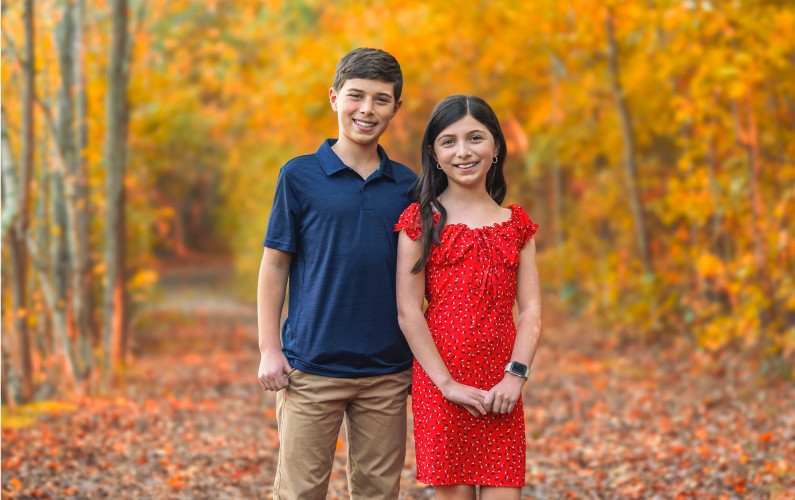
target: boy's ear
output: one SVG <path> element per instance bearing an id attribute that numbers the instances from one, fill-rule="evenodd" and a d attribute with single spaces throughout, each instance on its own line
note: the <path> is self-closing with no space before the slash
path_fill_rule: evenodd
<path id="1" fill-rule="evenodd" d="M 395 105 L 391 117 L 392 118 L 395 116 L 402 105 L 403 104 L 403 100 L 401 99 L 402 100 L 398 100 Z"/>
<path id="2" fill-rule="evenodd" d="M 338 95 L 334 87 L 330 87 L 329 90 L 329 98 L 332 110 L 336 112 L 337 110 L 337 103 L 336 103 Z"/>

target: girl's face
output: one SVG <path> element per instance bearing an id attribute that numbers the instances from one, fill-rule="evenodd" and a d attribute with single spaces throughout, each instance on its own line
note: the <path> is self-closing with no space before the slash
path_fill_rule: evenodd
<path id="1" fill-rule="evenodd" d="M 436 138 L 433 144 L 433 156 L 447 176 L 448 182 L 467 187 L 475 187 L 482 185 L 485 190 L 485 179 L 492 166 L 493 158 L 498 155 L 499 151 L 494 139 L 486 126 L 471 116 L 467 115 L 444 129 Z"/>

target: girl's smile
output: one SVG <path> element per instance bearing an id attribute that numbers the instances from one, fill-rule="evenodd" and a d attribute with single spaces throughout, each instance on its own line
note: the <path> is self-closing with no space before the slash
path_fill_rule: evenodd
<path id="1" fill-rule="evenodd" d="M 498 153 L 498 148 L 492 135 L 488 130 L 486 126 L 470 115 L 466 115 L 443 130 L 434 142 L 433 149 L 433 155 L 440 167 L 448 177 L 450 183 L 468 186 L 485 184 L 486 176 L 491 168 L 493 159 Z"/>

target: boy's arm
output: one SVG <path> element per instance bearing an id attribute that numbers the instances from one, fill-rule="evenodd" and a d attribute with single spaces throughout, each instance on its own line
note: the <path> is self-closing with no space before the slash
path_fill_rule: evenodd
<path id="1" fill-rule="evenodd" d="M 261 359 L 258 372 L 258 378 L 260 383 L 265 390 L 277 391 L 288 386 L 287 373 L 292 369 L 283 353 L 280 338 L 280 321 L 292 257 L 291 253 L 265 247 L 259 271 L 257 301 L 259 347 L 261 354 Z"/>

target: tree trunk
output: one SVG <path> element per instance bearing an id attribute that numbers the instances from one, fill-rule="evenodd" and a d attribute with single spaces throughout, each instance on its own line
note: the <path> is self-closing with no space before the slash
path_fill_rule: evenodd
<path id="1" fill-rule="evenodd" d="M 16 373 L 11 362 L 9 350 L 6 345 L 8 336 L 4 334 L 0 339 L 2 353 L 2 357 L 0 375 L 2 378 L 1 391 L 2 389 L 2 404 L 7 406 L 11 411 L 15 410 L 17 401 L 20 397 L 20 384 Z"/>
<path id="2" fill-rule="evenodd" d="M 50 175 L 50 199 L 51 221 L 50 225 L 53 229 L 50 239 L 49 258 L 52 276 L 50 305 L 55 333 L 67 373 L 77 383 L 79 377 L 69 337 L 69 325 L 67 321 L 67 314 L 69 257 L 66 241 L 66 236 L 69 229 L 67 225 L 66 203 L 64 189 L 64 174 L 57 169 Z M 47 287 L 46 276 L 40 274 L 42 287 Z"/>
<path id="3" fill-rule="evenodd" d="M 19 250 L 13 237 L 15 233 L 6 231 L 11 229 L 19 212 L 18 184 L 16 172 L 5 120 L 4 108 L 0 113 L 0 132 L 2 136 L 2 191 L 2 235 L 4 240 L 10 243 L 11 249 L 10 255 L 12 263 L 12 269 L 11 274 L 16 275 L 20 272 L 16 267 L 19 256 Z M 11 362 L 10 348 L 6 347 L 10 336 L 2 335 L 2 401 L 13 409 L 22 392 L 18 377 Z M 16 325 L 20 311 L 15 307 L 20 300 L 19 290 L 15 289 L 18 283 L 15 278 L 12 282 L 12 293 L 14 305 L 11 311 L 16 332 L 21 332 Z M 6 238 L 12 237 L 11 242 Z"/>
<path id="4" fill-rule="evenodd" d="M 682 153 L 687 159 L 687 166 L 686 173 L 687 177 L 694 177 L 696 166 L 693 160 L 693 144 L 697 139 L 693 127 L 682 124 L 679 128 L 678 134 L 680 141 L 684 143 Z M 705 304 L 708 299 L 708 290 L 709 285 L 695 265 L 691 264 L 689 276 L 692 280 L 690 286 L 698 299 L 698 303 Z M 688 243 L 690 248 L 702 248 L 699 227 L 695 220 L 691 218 L 688 222 L 689 241 Z M 676 87 L 671 84 L 672 92 Z"/>
<path id="5" fill-rule="evenodd" d="M 564 225 L 563 218 L 563 198 L 564 194 L 562 169 L 559 160 L 558 141 L 554 141 L 556 145 L 553 151 L 553 157 L 551 161 L 551 173 L 552 213 L 554 224 L 554 237 L 556 258 L 559 264 L 558 269 L 562 269 L 562 275 L 559 280 L 560 284 L 559 295 L 563 300 L 568 299 L 571 291 L 571 286 L 568 280 L 568 275 L 570 259 L 568 259 L 564 249 L 565 242 L 563 229 Z M 554 131 L 559 128 L 563 120 L 564 115 L 562 104 L 560 82 L 556 70 L 556 61 L 552 58 L 550 66 L 551 104 L 550 123 Z"/>
<path id="6" fill-rule="evenodd" d="M 736 100 L 732 102 L 738 139 L 746 153 L 748 168 L 749 185 L 750 191 L 749 195 L 752 214 L 751 221 L 754 244 L 754 258 L 758 276 L 765 296 L 770 302 L 762 318 L 762 324 L 767 325 L 776 317 L 777 305 L 774 286 L 767 270 L 767 259 L 768 251 L 765 239 L 766 223 L 766 213 L 760 185 L 761 170 L 762 166 L 757 125 L 753 108 L 751 89 L 749 88 L 746 93 L 744 106 Z M 743 113 L 746 117 L 744 125 Z"/>
<path id="7" fill-rule="evenodd" d="M 34 161 L 34 145 L 35 133 L 34 110 L 35 88 L 35 5 L 34 0 L 25 0 L 24 15 L 26 53 L 23 63 L 24 67 L 24 81 L 22 95 L 23 116 L 22 121 L 21 171 L 20 180 L 20 212 L 17 226 L 23 242 L 29 227 L 29 214 L 31 183 Z M 26 273 L 26 269 L 21 269 L 22 273 Z"/>
<path id="8" fill-rule="evenodd" d="M 59 62 L 61 78 L 61 87 L 59 93 L 59 111 L 56 135 L 59 147 L 59 160 L 62 160 L 62 169 L 65 192 L 64 206 L 67 223 L 68 256 L 69 294 L 71 301 L 71 325 L 77 345 L 76 365 L 80 379 L 88 377 L 92 363 L 90 346 L 89 312 L 84 301 L 84 277 L 86 270 L 87 239 L 83 238 L 80 229 L 80 213 L 84 211 L 85 199 L 81 197 L 80 187 L 86 183 L 81 176 L 81 153 L 78 134 L 75 128 L 75 87 L 76 65 L 75 22 L 76 14 L 73 2 L 65 0 L 63 14 L 57 30 Z"/>
<path id="9" fill-rule="evenodd" d="M 50 194 L 49 189 L 50 183 L 50 174 L 47 161 L 47 142 L 52 139 L 43 134 L 39 143 L 39 163 L 37 176 L 41 188 L 37 194 L 36 206 L 33 212 L 36 220 L 45 221 L 49 219 Z M 50 357 L 57 348 L 57 340 L 53 332 L 53 325 L 51 316 L 46 314 L 40 314 L 41 320 L 37 322 L 34 338 L 36 342 L 36 347 L 43 358 Z M 33 239 L 39 248 L 49 248 L 50 242 L 50 232 L 48 223 L 37 224 L 36 232 L 31 231 L 28 237 Z M 46 381 L 55 387 L 62 378 L 62 373 L 51 366 L 46 373 Z M 40 280 L 42 275 L 39 275 L 34 268 L 34 272 Z M 33 266 L 37 265 L 34 259 Z M 50 307 L 48 302 L 46 307 Z"/>
<path id="10" fill-rule="evenodd" d="M 56 274 L 51 281 L 48 275 L 44 257 L 32 238 L 26 240 L 28 250 L 33 258 L 34 268 L 38 276 L 41 289 L 51 311 L 51 317 L 55 334 L 56 349 L 61 351 L 65 374 L 75 391 L 79 391 L 77 371 L 71 351 L 71 346 L 67 334 L 66 312 L 65 303 L 59 296 L 59 287 L 64 285 L 65 280 L 57 276 L 58 269 L 52 269 Z M 57 185 L 57 180 L 50 179 L 51 188 Z M 56 252 L 51 248 L 51 258 L 58 258 Z M 52 245 L 57 249 L 64 246 L 56 242 Z"/>
<path id="11" fill-rule="evenodd" d="M 620 68 L 618 56 L 618 49 L 614 31 L 614 21 L 612 9 L 606 8 L 606 24 L 608 47 L 608 58 L 613 90 L 617 105 L 621 125 L 622 139 L 624 147 L 624 164 L 635 230 L 635 239 L 645 271 L 652 276 L 654 272 L 648 248 L 648 237 L 645 225 L 645 219 L 637 185 L 637 169 L 635 157 L 635 146 L 632 117 L 627 102 L 620 78 Z"/>
<path id="12" fill-rule="evenodd" d="M 38 201 L 37 213 L 42 221 L 47 219 L 46 207 L 49 202 L 52 224 L 40 224 L 38 238 L 34 239 L 29 233 L 24 243 L 28 251 L 44 297 L 51 312 L 50 319 L 54 333 L 53 338 L 56 350 L 61 351 L 65 374 L 74 390 L 79 390 L 75 365 L 67 333 L 65 298 L 59 294 L 66 284 L 64 276 L 59 276 L 60 272 L 66 269 L 65 263 L 59 267 L 59 262 L 66 259 L 63 231 L 51 231 L 50 226 L 56 226 L 61 223 L 63 214 L 58 215 L 59 209 L 58 195 L 52 193 L 63 187 L 62 176 L 57 171 L 49 172 L 45 162 L 42 167 L 41 194 Z M 47 258 L 39 248 L 49 249 L 52 266 L 47 266 Z M 42 153 L 42 161 L 47 157 L 44 147 Z M 48 141 L 46 137 L 41 141 L 42 145 Z M 52 267 L 52 278 L 49 274 L 50 267 Z"/>
<path id="13" fill-rule="evenodd" d="M 731 251 L 728 244 L 728 240 L 724 226 L 725 210 L 724 205 L 721 201 L 721 191 L 718 179 L 718 158 L 716 142 L 714 136 L 709 136 L 709 145 L 706 160 L 706 165 L 708 174 L 710 199 L 715 207 L 714 212 L 710 217 L 710 246 L 720 257 L 723 262 L 728 262 L 731 258 Z"/>
<path id="14" fill-rule="evenodd" d="M 88 112 L 84 46 L 85 4 L 84 0 L 77 0 L 75 8 L 74 68 L 75 72 L 76 133 L 77 163 L 75 190 L 75 196 L 79 204 L 77 208 L 77 232 L 78 244 L 81 249 L 81 259 L 76 263 L 80 281 L 75 293 L 79 295 L 85 313 L 83 322 L 85 345 L 80 345 L 81 353 L 88 364 L 89 370 L 93 365 L 93 357 L 90 346 L 94 343 L 98 344 L 97 330 L 93 315 L 92 276 L 92 267 L 90 245 L 90 227 L 91 203 L 88 182 L 88 163 L 86 155 L 88 144 Z M 87 348 L 89 352 L 81 352 Z"/>
<path id="15" fill-rule="evenodd" d="M 107 209 L 105 220 L 105 250 L 106 278 L 103 297 L 103 385 L 105 389 L 110 387 L 114 363 L 124 354 L 119 350 L 124 344 L 126 324 L 125 317 L 126 301 L 124 290 L 124 243 L 125 229 L 124 206 L 124 178 L 126 162 L 126 149 L 128 118 L 127 86 L 128 80 L 127 54 L 128 22 L 127 0 L 117 0 L 112 3 L 112 28 L 108 75 L 108 86 L 106 106 L 106 132 L 104 160 L 106 170 Z"/>
<path id="16" fill-rule="evenodd" d="M 10 141 L 7 131 L 7 127 L 5 119 L 5 108 L 0 111 L 0 132 L 2 136 L 2 162 L 0 166 L 2 170 L 2 183 L 0 186 L 2 189 L 2 240 L 5 241 L 13 224 L 19 213 L 19 205 L 18 182 L 15 164 L 11 150 Z"/>
<path id="17" fill-rule="evenodd" d="M 35 131 L 34 114 L 35 80 L 35 34 L 34 0 L 25 0 L 24 9 L 24 24 L 26 53 L 23 60 L 22 121 L 21 169 L 19 179 L 19 211 L 11 232 L 10 252 L 13 274 L 12 285 L 12 309 L 14 313 L 14 329 L 19 339 L 19 351 L 21 360 L 22 396 L 25 401 L 31 399 L 34 391 L 30 333 L 28 322 L 28 300 L 26 287 L 28 259 L 25 242 L 28 234 L 31 182 L 34 157 L 34 135 Z"/>

